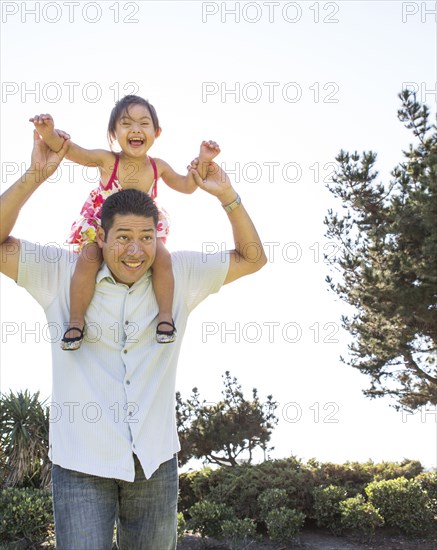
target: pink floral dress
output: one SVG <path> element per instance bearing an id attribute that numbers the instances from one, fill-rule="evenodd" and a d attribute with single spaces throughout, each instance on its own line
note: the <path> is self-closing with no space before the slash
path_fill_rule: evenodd
<path id="1" fill-rule="evenodd" d="M 83 206 L 79 216 L 73 224 L 67 242 L 76 245 L 78 253 L 85 244 L 95 241 L 97 228 L 100 226 L 101 210 L 104 201 L 111 195 L 122 190 L 122 187 L 117 178 L 117 172 L 119 161 L 119 155 L 116 155 L 115 160 L 114 169 L 108 182 L 105 187 L 100 180 L 98 187 L 91 192 Z M 157 237 L 161 239 L 165 242 L 166 238 L 169 233 L 170 221 L 169 215 L 163 208 L 159 208 L 159 220 L 157 228 Z M 155 160 L 149 157 L 154 173 L 154 180 L 151 187 L 148 192 L 152 199 L 156 200 L 157 194 L 157 188 L 158 174 Z"/>

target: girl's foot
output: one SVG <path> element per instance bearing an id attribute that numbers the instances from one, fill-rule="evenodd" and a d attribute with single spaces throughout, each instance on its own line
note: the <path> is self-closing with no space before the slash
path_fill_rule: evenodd
<path id="1" fill-rule="evenodd" d="M 74 350 L 78 350 L 81 346 L 83 340 L 84 334 L 84 330 L 77 327 L 70 327 L 64 334 L 60 344 L 61 348 L 68 351 Z M 71 334 L 76 334 L 75 336 L 71 336 Z"/>
<path id="2" fill-rule="evenodd" d="M 165 321 L 159 322 L 157 326 L 156 335 L 156 339 L 158 343 L 162 344 L 171 343 L 176 340 L 176 333 L 177 331 L 173 319 L 171 322 Z M 159 326 L 164 326 L 171 327 L 171 330 L 161 330 Z"/>

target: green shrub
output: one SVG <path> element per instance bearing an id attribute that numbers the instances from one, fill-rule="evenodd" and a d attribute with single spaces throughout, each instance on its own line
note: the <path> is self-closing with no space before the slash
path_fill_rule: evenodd
<path id="1" fill-rule="evenodd" d="M 237 518 L 251 518 L 257 521 L 261 521 L 258 499 L 259 495 L 268 489 L 287 489 L 287 507 L 301 510 L 308 515 L 311 511 L 312 505 L 312 491 L 313 485 L 310 472 L 300 461 L 294 458 L 279 460 L 267 461 L 258 465 L 243 464 L 232 468 L 220 468 L 211 472 L 207 477 L 195 478 L 195 482 L 192 487 L 198 499 L 205 498 L 212 501 L 226 504 L 234 509 Z"/>
<path id="2" fill-rule="evenodd" d="M 305 518 L 305 515 L 299 511 L 282 507 L 278 509 L 270 511 L 266 517 L 266 521 L 269 538 L 274 542 L 285 543 L 290 543 L 297 537 L 303 526 Z"/>
<path id="3" fill-rule="evenodd" d="M 360 494 L 355 497 L 349 498 L 339 503 L 341 515 L 341 526 L 346 529 L 350 529 L 367 537 L 374 535 L 376 528 L 381 526 L 384 524 L 384 520 L 376 508 L 370 503 L 365 501 L 364 497 Z"/>
<path id="4" fill-rule="evenodd" d="M 333 533 L 338 535 L 341 531 L 341 514 L 340 501 L 347 499 L 347 492 L 345 488 L 332 485 L 325 487 L 318 487 L 313 490 L 314 500 L 314 510 L 315 518 L 319 527 L 326 527 Z"/>
<path id="5" fill-rule="evenodd" d="M 35 543 L 41 543 L 46 540 L 50 530 L 53 529 L 53 522 L 52 501 L 50 492 L 46 490 L 30 488 L 5 488 L 1 490 L 0 499 L 0 537 L 6 541 L 16 541 L 25 538 L 30 542 Z"/>
<path id="6" fill-rule="evenodd" d="M 177 536 L 178 540 L 180 540 L 184 537 L 186 530 L 186 521 L 182 512 L 179 512 L 177 516 Z"/>
<path id="7" fill-rule="evenodd" d="M 418 481 L 414 480 L 408 480 L 402 477 L 397 479 L 384 481 L 375 481 L 369 484 L 365 490 L 369 500 L 379 511 L 383 517 L 387 525 L 398 528 L 407 534 L 420 534 L 429 529 L 432 525 L 433 517 L 431 506 L 431 500 L 423 489 Z"/>
<path id="8" fill-rule="evenodd" d="M 223 539 L 224 539 L 231 550 L 238 550 L 246 548 L 250 544 L 257 538 L 256 531 L 256 524 L 251 518 L 241 519 L 225 520 L 222 524 L 221 529 L 222 533 L 221 534 Z"/>
<path id="9" fill-rule="evenodd" d="M 432 472 L 426 472 L 422 473 L 415 478 L 415 481 L 417 481 L 422 489 L 426 492 L 430 500 L 432 513 L 437 517 L 437 472 L 436 471 Z"/>
<path id="10" fill-rule="evenodd" d="M 258 500 L 259 507 L 260 511 L 260 518 L 265 521 L 270 511 L 287 506 L 287 493 L 285 489 L 268 489 L 259 495 Z"/>
<path id="11" fill-rule="evenodd" d="M 326 463 L 320 463 L 314 459 L 308 460 L 308 466 L 311 470 L 315 486 L 324 486 L 333 485 L 345 487 L 347 489 L 349 496 L 353 496 L 364 491 L 365 486 L 372 481 L 386 480 L 401 477 L 412 479 L 423 471 L 423 467 L 419 461 L 404 459 L 401 463 L 391 462 L 386 462 L 376 463 L 369 461 L 363 463 L 355 462 L 345 462 L 344 464 Z"/>
<path id="12" fill-rule="evenodd" d="M 202 537 L 208 536 L 213 537 L 220 537 L 222 523 L 227 520 L 234 518 L 235 514 L 231 508 L 223 504 L 213 502 L 206 500 L 198 502 L 189 509 L 189 513 L 191 517 L 189 521 L 189 528 L 196 532 L 200 533 Z"/>

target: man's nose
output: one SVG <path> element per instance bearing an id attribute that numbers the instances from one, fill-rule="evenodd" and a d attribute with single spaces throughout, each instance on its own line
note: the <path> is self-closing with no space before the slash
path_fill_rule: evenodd
<path id="1" fill-rule="evenodd" d="M 130 255 L 138 255 L 142 253 L 142 248 L 139 242 L 135 241 L 131 241 L 133 242 L 130 242 L 127 249 L 127 253 Z"/>

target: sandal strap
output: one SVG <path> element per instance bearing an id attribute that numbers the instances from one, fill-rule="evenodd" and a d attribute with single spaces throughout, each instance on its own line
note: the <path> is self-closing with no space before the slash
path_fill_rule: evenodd
<path id="1" fill-rule="evenodd" d="M 76 342 L 82 339 L 83 339 L 84 333 L 84 329 L 82 329 L 78 327 L 69 327 L 65 332 L 62 339 L 63 342 Z M 79 332 L 79 336 L 73 337 L 67 337 L 66 334 L 73 330 L 77 331 Z"/>
<path id="2" fill-rule="evenodd" d="M 174 324 L 174 322 L 170 322 L 162 321 L 157 324 L 157 334 L 170 335 L 174 333 L 175 332 L 177 332 L 176 327 Z M 160 325 L 164 325 L 162 324 L 168 325 L 172 327 L 172 330 L 167 331 L 161 330 L 159 330 Z"/>

